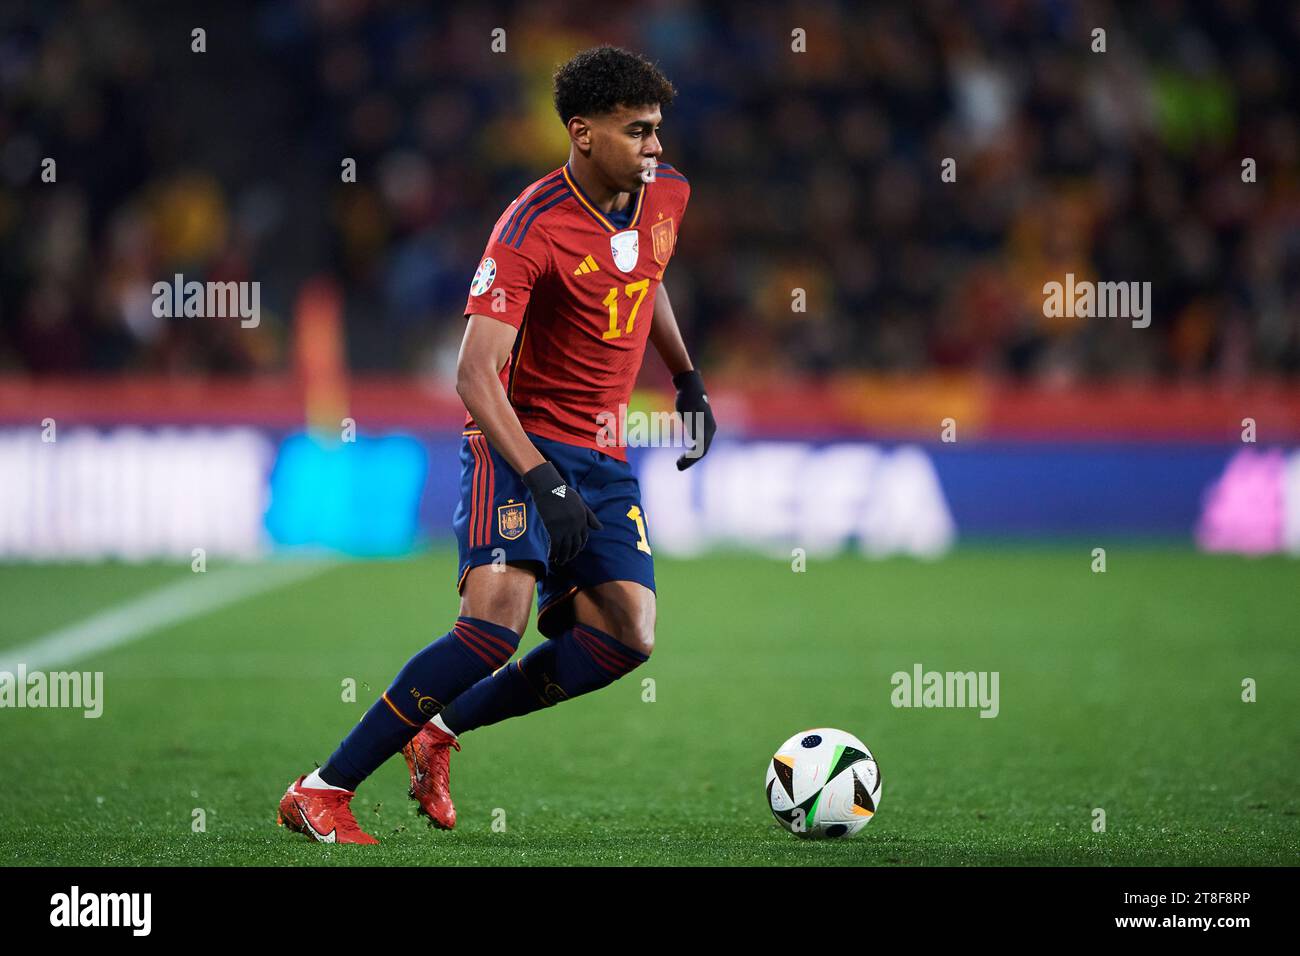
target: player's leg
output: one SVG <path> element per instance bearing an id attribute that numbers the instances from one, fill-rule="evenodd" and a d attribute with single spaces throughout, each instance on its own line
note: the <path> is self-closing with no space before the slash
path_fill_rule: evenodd
<path id="1" fill-rule="evenodd" d="M 521 633 L 525 630 L 531 610 L 537 578 L 536 567 L 528 564 L 499 564 L 495 565 L 478 565 L 468 569 L 461 591 L 459 616 L 486 620 L 507 627 L 516 633 Z"/>
<path id="2" fill-rule="evenodd" d="M 526 627 L 537 577 L 544 573 L 547 543 L 540 521 L 528 521 L 526 486 L 480 433 L 468 433 L 462 451 L 462 500 L 453 522 L 460 551 L 460 623 L 468 642 L 464 647 L 480 656 L 483 665 L 475 668 L 475 682 L 479 682 L 507 662 Z M 456 823 L 456 811 L 450 794 L 449 775 L 450 749 L 460 749 L 455 737 L 434 717 L 401 747 L 410 775 L 410 795 L 433 825 L 450 830 Z M 470 685 L 459 681 L 455 693 L 438 700 L 445 705 Z"/>
<path id="3" fill-rule="evenodd" d="M 462 498 L 453 521 L 460 547 L 462 610 L 451 630 L 413 656 L 321 768 L 291 785 L 281 805 L 281 821 L 315 839 L 324 841 L 328 832 L 312 821 L 317 818 L 327 823 L 337 815 L 347 833 L 356 827 L 345 804 L 359 784 L 395 753 L 401 752 L 444 705 L 504 664 L 514 654 L 529 613 L 536 576 L 526 567 L 503 565 L 497 574 L 485 567 L 496 555 L 490 525 L 500 510 L 495 503 L 495 493 L 523 495 L 508 467 L 502 475 L 497 462 L 481 435 L 467 437 L 462 447 Z M 526 562 L 536 558 L 543 544 L 511 531 L 505 556 Z M 454 811 L 447 796 L 438 805 L 440 825 L 454 823 Z M 465 585 L 473 570 L 475 583 L 469 598 L 465 597 Z M 413 791 L 418 780 L 412 767 Z M 320 812 L 314 811 L 312 800 L 320 804 Z"/>
<path id="4" fill-rule="evenodd" d="M 552 571 L 540 582 L 538 629 L 550 639 L 465 692 L 440 715 L 439 725 L 455 734 L 530 712 L 600 689 L 644 663 L 654 649 L 655 603 L 653 566 L 637 483 L 626 464 L 589 450 L 551 446 L 544 452 L 553 459 L 574 458 L 572 471 L 585 475 L 578 489 L 602 522 L 603 528 L 590 534 L 586 548 L 567 566 Z"/>
<path id="5" fill-rule="evenodd" d="M 553 638 L 538 645 L 522 657 L 463 693 L 440 715 L 438 723 L 457 734 L 526 714 L 603 688 L 647 661 L 652 651 L 654 639 L 655 593 L 639 582 L 613 581 L 578 590 L 572 597 L 574 622 Z"/>
<path id="6" fill-rule="evenodd" d="M 390 687 L 378 698 L 325 764 L 305 781 L 307 787 L 328 787 L 351 792 L 390 757 L 399 752 L 448 702 L 507 662 L 515 650 L 530 610 L 535 577 L 522 568 L 504 566 L 502 574 L 480 565 L 466 576 L 474 581 L 462 598 L 462 611 L 451 630 L 414 655 L 397 674 Z"/>
<path id="7" fill-rule="evenodd" d="M 621 645 L 617 650 L 624 653 L 632 652 L 647 660 L 653 651 L 656 619 L 656 596 L 653 590 L 636 581 L 617 580 L 578 590 L 574 596 L 574 621 L 589 631 L 596 630 L 612 638 Z"/>
<path id="8" fill-rule="evenodd" d="M 521 567 L 502 564 L 472 566 L 463 577 L 459 620 L 495 622 L 506 629 L 515 647 L 527 624 L 536 577 L 531 565 Z M 452 829 L 456 821 L 456 810 L 450 794 L 449 771 L 450 749 L 461 749 L 455 737 L 436 716 L 401 748 L 411 779 L 409 794 L 419 805 L 420 812 L 437 828 Z M 481 674 L 478 684 L 488 677 Z"/>

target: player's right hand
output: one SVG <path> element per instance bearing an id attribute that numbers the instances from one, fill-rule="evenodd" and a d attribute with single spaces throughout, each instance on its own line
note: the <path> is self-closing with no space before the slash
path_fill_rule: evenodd
<path id="1" fill-rule="evenodd" d="M 543 523 L 550 537 L 550 560 L 557 564 L 564 564 L 571 560 L 585 547 L 590 529 L 600 530 L 603 526 L 575 489 L 566 483 L 552 463 L 544 462 L 522 476 L 530 491 Z"/>

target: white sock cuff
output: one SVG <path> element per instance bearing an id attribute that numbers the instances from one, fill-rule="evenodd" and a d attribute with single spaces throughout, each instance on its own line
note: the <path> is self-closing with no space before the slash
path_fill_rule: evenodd
<path id="1" fill-rule="evenodd" d="M 337 790 L 346 792 L 344 788 L 334 786 L 329 784 L 322 779 L 318 768 L 303 780 L 301 787 L 313 789 L 324 789 Z"/>

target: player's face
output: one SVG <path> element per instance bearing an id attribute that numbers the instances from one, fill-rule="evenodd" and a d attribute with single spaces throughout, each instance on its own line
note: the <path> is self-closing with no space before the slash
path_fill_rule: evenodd
<path id="1" fill-rule="evenodd" d="M 620 191 L 633 192 L 644 182 L 643 173 L 650 161 L 657 161 L 663 150 L 657 134 L 663 117 L 657 105 L 638 107 L 619 107 L 616 111 L 601 117 L 592 124 L 592 159 L 609 183 Z"/>

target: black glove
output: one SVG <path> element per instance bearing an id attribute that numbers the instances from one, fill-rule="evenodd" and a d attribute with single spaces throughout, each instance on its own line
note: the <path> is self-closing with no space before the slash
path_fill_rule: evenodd
<path id="1" fill-rule="evenodd" d="M 544 462 L 522 476 L 530 491 L 550 538 L 550 561 L 561 565 L 573 559 L 586 544 L 589 529 L 601 530 L 602 525 L 574 488 L 566 484 L 552 463 Z"/>
<path id="2" fill-rule="evenodd" d="M 692 442 L 692 455 L 683 454 L 677 461 L 676 465 L 679 472 L 691 466 L 708 451 L 717 428 L 700 373 L 694 369 L 674 375 L 672 382 L 677 391 L 675 407 L 682 417 L 688 439 Z"/>

